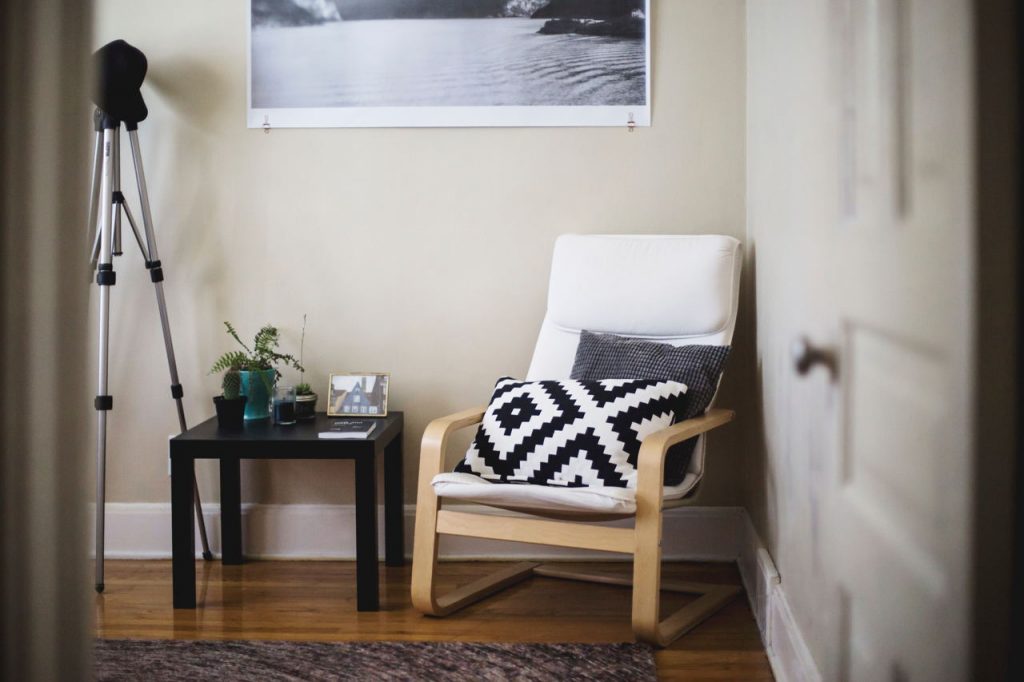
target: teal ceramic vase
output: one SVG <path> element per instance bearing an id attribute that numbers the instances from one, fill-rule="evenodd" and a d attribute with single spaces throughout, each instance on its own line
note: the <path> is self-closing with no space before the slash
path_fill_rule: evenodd
<path id="1" fill-rule="evenodd" d="M 260 420 L 269 418 L 271 395 L 276 378 L 276 372 L 272 369 L 256 371 L 241 371 L 241 394 L 247 397 L 245 406 L 244 417 L 246 421 Z"/>

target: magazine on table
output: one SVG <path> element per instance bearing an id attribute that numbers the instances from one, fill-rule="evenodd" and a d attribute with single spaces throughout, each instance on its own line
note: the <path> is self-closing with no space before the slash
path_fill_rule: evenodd
<path id="1" fill-rule="evenodd" d="M 319 432 L 319 438 L 324 439 L 365 439 L 373 432 L 377 424 L 374 420 L 368 419 L 345 419 L 343 420 L 333 420 L 327 430 Z"/>

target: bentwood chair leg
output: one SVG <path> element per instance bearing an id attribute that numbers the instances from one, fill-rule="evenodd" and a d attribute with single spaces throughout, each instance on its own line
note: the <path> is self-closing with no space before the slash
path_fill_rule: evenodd
<path id="1" fill-rule="evenodd" d="M 434 582 L 437 564 L 438 543 L 439 537 L 436 531 L 438 500 L 431 489 L 425 490 L 421 485 L 417 508 L 415 523 L 411 586 L 411 596 L 414 607 L 420 612 L 430 615 L 439 615 L 439 608 L 434 595 Z"/>
<path id="2" fill-rule="evenodd" d="M 741 591 L 738 586 L 695 583 L 684 583 L 669 589 L 700 595 L 697 599 L 678 610 L 663 621 L 660 617 L 659 601 L 661 588 L 661 547 L 662 517 L 660 508 L 651 509 L 652 505 L 639 505 L 635 529 L 637 546 L 634 560 L 632 625 L 637 640 L 661 647 L 666 646 L 711 616 L 733 599 Z"/>
<path id="3" fill-rule="evenodd" d="M 530 577 L 537 563 L 524 562 L 503 569 L 458 588 L 443 596 L 436 596 L 435 584 L 439 535 L 436 531 L 438 499 L 432 490 L 428 492 L 421 490 L 420 505 L 417 511 L 411 591 L 413 604 L 417 610 L 427 615 L 442 617 L 450 614 Z"/>
<path id="4" fill-rule="evenodd" d="M 634 556 L 633 579 L 632 624 L 635 636 L 638 640 L 661 646 L 658 628 L 660 611 L 659 607 L 661 574 L 661 543 L 662 521 L 660 508 L 646 508 L 654 505 L 638 505 L 635 527 L 636 545 Z"/>

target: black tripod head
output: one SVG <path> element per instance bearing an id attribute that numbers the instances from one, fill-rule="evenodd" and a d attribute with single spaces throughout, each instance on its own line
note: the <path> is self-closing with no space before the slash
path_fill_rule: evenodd
<path id="1" fill-rule="evenodd" d="M 148 116 L 148 111 L 140 91 L 141 86 L 145 78 L 148 65 L 146 57 L 142 52 L 125 41 L 118 39 L 103 46 L 93 54 L 93 66 L 96 79 L 92 100 L 103 113 L 103 117 L 97 117 L 97 128 L 114 127 L 123 121 L 129 130 L 137 128 L 137 124 Z"/>

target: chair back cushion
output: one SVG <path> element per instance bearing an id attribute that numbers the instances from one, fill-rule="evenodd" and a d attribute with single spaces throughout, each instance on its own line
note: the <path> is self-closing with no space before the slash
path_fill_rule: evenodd
<path id="1" fill-rule="evenodd" d="M 558 238 L 555 245 L 546 312 L 527 376 L 529 380 L 570 378 L 581 330 L 658 340 L 675 345 L 707 344 L 721 346 L 730 345 L 737 315 L 741 251 L 740 243 L 731 237 L 715 235 L 679 236 L 564 235 Z"/>

